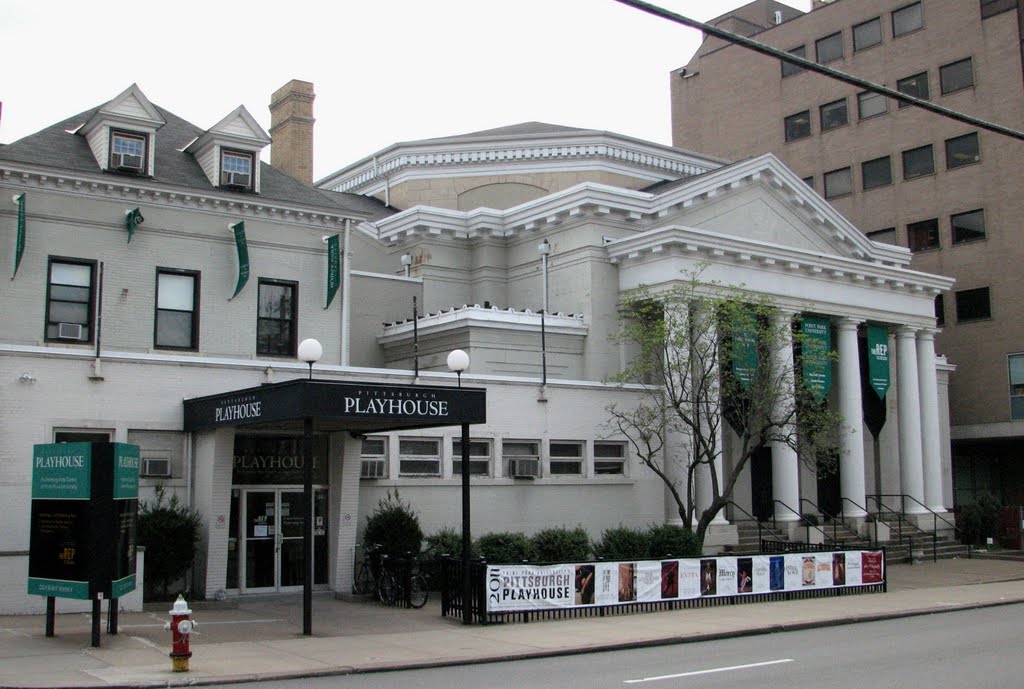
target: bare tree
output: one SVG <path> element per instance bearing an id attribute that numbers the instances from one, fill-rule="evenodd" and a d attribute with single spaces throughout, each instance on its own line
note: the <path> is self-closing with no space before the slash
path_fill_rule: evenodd
<path id="1" fill-rule="evenodd" d="M 841 423 L 838 414 L 829 410 L 812 376 L 801 376 L 801 371 L 826 371 L 833 356 L 818 338 L 803 332 L 799 317 L 781 310 L 762 296 L 701 281 L 699 271 L 676 282 L 670 289 L 656 291 L 644 286 L 626 295 L 619 338 L 633 350 L 634 357 L 614 382 L 642 384 L 642 399 L 635 405 L 610 404 L 608 427 L 628 439 L 641 461 L 665 483 L 685 527 L 693 530 L 702 544 L 710 521 L 731 501 L 737 478 L 759 449 L 779 443 L 794 449 L 802 460 L 827 471 L 836 460 Z M 710 484 L 710 504 L 697 513 L 696 486 L 704 471 Z M 726 423 L 736 432 L 740 443 L 724 462 L 722 439 Z"/>

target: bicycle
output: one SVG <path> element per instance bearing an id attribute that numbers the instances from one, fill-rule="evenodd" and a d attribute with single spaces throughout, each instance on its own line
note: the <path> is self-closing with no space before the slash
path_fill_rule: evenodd
<path id="1" fill-rule="evenodd" d="M 363 547 L 363 557 L 358 562 L 356 566 L 353 581 L 353 593 L 360 595 L 375 593 L 377 587 L 372 569 L 371 560 L 378 547 L 370 544 Z M 356 544 L 356 550 L 360 549 L 360 544 Z"/>
<path id="2" fill-rule="evenodd" d="M 402 563 L 405 567 L 408 574 L 405 578 L 405 582 L 408 588 L 403 593 L 408 606 L 417 609 L 422 608 L 427 602 L 429 595 L 429 590 L 426 578 L 420 572 L 418 568 L 418 560 L 407 553 L 407 557 Z"/>

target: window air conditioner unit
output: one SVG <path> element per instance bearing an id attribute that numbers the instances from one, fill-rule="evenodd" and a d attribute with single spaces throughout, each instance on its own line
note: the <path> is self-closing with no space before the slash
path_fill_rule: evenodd
<path id="1" fill-rule="evenodd" d="M 509 461 L 509 472 L 511 477 L 516 478 L 536 478 L 539 472 L 539 459 L 514 459 Z"/>
<path id="2" fill-rule="evenodd" d="M 112 157 L 113 166 L 117 169 L 122 170 L 141 171 L 143 167 L 142 157 L 137 155 L 123 154 L 115 153 Z"/>
<path id="3" fill-rule="evenodd" d="M 251 174 L 228 172 L 222 173 L 222 183 L 227 186 L 248 188 L 250 185 Z"/>
<path id="4" fill-rule="evenodd" d="M 58 328 L 58 338 L 62 339 L 83 340 L 83 327 L 81 324 L 67 323 L 59 323 Z"/>
<path id="5" fill-rule="evenodd" d="M 142 465 L 142 476 L 167 477 L 171 476 L 170 460 L 165 458 L 144 458 Z"/>

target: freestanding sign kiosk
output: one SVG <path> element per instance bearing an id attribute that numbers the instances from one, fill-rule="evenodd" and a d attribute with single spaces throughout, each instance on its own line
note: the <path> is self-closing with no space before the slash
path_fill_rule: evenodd
<path id="1" fill-rule="evenodd" d="M 38 444 L 34 446 L 28 593 L 47 597 L 47 636 L 54 635 L 55 597 L 93 600 L 92 646 L 99 647 L 100 599 L 105 596 L 111 601 L 107 631 L 117 634 L 117 599 L 135 589 L 136 522 L 138 507 L 139 446 L 120 443 L 78 443 Z"/>

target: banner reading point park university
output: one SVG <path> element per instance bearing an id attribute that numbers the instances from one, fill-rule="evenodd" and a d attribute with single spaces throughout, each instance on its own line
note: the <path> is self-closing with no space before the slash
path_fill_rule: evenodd
<path id="1" fill-rule="evenodd" d="M 884 583 L 884 555 L 882 551 L 838 551 L 817 553 L 797 553 L 623 562 L 600 562 L 548 565 L 487 565 L 487 613 L 604 606 L 713 597 L 877 585 Z"/>

